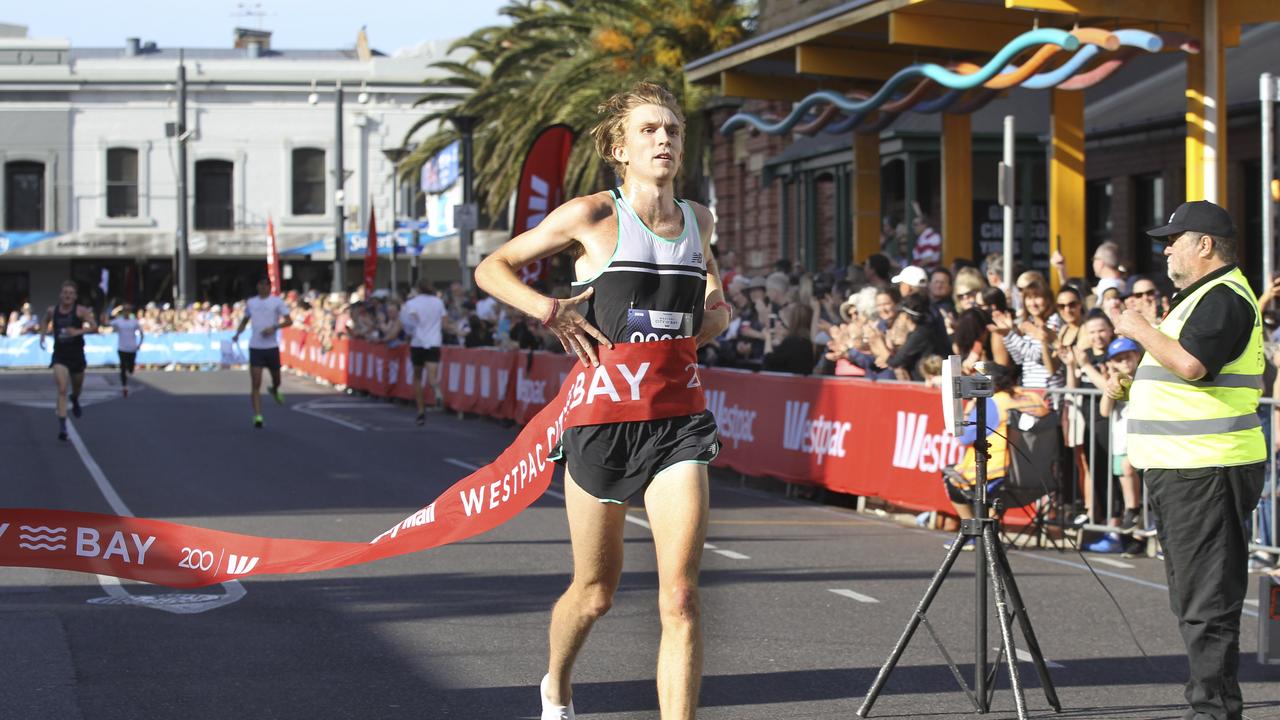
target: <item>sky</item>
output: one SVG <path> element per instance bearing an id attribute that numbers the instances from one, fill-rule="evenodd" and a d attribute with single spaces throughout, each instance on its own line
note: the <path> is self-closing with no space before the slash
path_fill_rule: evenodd
<path id="1" fill-rule="evenodd" d="M 365 27 L 372 47 L 388 54 L 429 40 L 454 39 L 483 26 L 506 22 L 497 12 L 506 0 L 258 0 L 115 0 L 106 4 L 95 0 L 29 0 L 28 2 L 0 2 L 0 23 L 27 25 L 30 38 L 65 38 L 78 47 L 123 47 L 126 37 L 137 37 L 164 47 L 230 48 L 235 26 L 273 30 L 272 46 L 279 49 L 352 48 L 361 25 Z"/>

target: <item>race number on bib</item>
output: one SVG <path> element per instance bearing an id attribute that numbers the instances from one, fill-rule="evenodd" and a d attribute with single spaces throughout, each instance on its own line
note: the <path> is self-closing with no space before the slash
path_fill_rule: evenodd
<path id="1" fill-rule="evenodd" d="M 689 313 L 637 309 L 633 308 L 628 310 L 627 331 L 629 342 L 652 342 L 692 336 L 693 315 Z"/>

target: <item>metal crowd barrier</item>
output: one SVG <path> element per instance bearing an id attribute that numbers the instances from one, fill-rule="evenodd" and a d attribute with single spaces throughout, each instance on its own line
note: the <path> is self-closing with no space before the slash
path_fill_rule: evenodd
<path id="1" fill-rule="evenodd" d="M 1280 429 L 1271 426 L 1272 411 L 1276 402 L 1272 398 L 1264 396 L 1261 401 L 1265 414 L 1263 425 L 1269 449 L 1266 471 L 1266 481 L 1260 503 L 1252 515 L 1250 552 L 1264 552 L 1280 556 L 1280 544 L 1276 536 L 1277 521 L 1280 499 L 1277 495 L 1277 464 L 1272 435 Z M 1097 432 L 1110 432 L 1110 422 L 1097 412 L 1103 392 L 1095 388 L 1057 388 L 1046 390 L 1051 402 L 1065 419 L 1072 404 L 1084 415 L 1087 430 L 1082 441 L 1085 445 L 1088 467 L 1091 473 L 1098 467 L 1096 454 L 1098 449 Z M 1106 494 L 1105 501 L 1097 496 L 1093 498 L 1093 512 L 1086 524 L 1076 526 L 1084 530 L 1102 533 L 1117 532 L 1119 527 L 1105 524 L 1116 504 L 1115 494 L 1119 487 L 1119 481 L 1112 472 L 1114 455 L 1109 437 L 1106 446 L 1106 470 L 1110 477 L 1105 484 Z M 1150 507 L 1146 484 L 1140 484 L 1141 504 L 1140 529 L 1154 529 L 1155 519 Z M 1069 467 L 1063 475 L 1065 482 L 1069 483 L 1073 498 L 1078 495 L 1083 503 L 1083 496 L 1080 492 L 1081 476 L 1076 465 L 1073 451 Z M 1095 492 L 1100 484 L 1091 477 Z M 1154 553 L 1154 543 L 1148 543 L 1149 552 Z"/>

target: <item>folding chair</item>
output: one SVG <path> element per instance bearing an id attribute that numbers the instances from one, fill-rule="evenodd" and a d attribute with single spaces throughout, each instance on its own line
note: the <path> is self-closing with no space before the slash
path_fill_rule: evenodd
<path id="1" fill-rule="evenodd" d="M 1010 409 L 1007 425 L 1009 452 L 1009 465 L 1005 480 L 997 490 L 1003 503 L 1001 528 L 1006 543 L 1015 545 L 1025 538 L 1034 537 L 1036 546 L 1042 547 L 1052 523 L 1056 522 L 1059 536 L 1062 531 L 1062 507 L 1060 450 L 1063 442 L 1058 412 L 1052 412 L 1043 417 L 1037 417 Z M 1002 516 L 1012 507 L 1022 507 L 1035 504 L 1031 521 L 1011 538 Z"/>

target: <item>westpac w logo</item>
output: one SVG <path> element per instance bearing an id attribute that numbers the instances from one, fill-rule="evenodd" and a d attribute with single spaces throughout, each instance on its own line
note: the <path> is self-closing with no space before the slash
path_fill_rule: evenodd
<path id="1" fill-rule="evenodd" d="M 230 553 L 227 568 L 227 574 L 232 575 L 242 575 L 251 572 L 256 566 L 259 560 L 258 556 L 243 556 Z"/>

